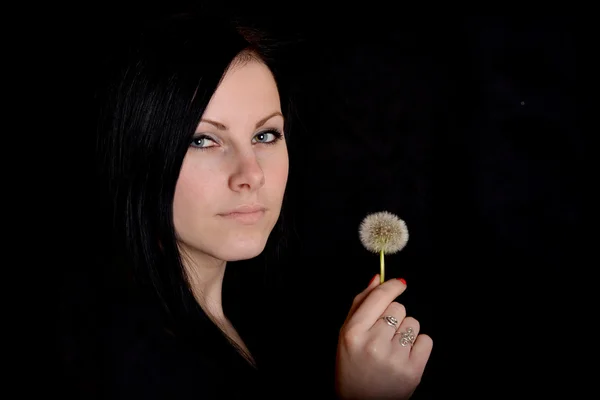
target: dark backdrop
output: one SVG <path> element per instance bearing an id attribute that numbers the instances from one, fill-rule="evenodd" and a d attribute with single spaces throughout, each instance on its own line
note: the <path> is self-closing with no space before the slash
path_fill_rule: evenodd
<path id="1" fill-rule="evenodd" d="M 294 29 L 303 33 L 297 49 L 290 55 L 298 88 L 300 128 L 293 146 L 296 163 L 292 183 L 299 246 L 290 279 L 306 292 L 299 302 L 311 311 L 303 322 L 306 335 L 321 339 L 317 352 L 330 352 L 350 301 L 378 269 L 378 258 L 361 247 L 357 231 L 361 220 L 369 211 L 390 210 L 406 220 L 411 236 L 403 252 L 387 257 L 387 277 L 405 277 L 409 287 L 400 299 L 435 341 L 431 360 L 416 398 L 445 398 L 449 396 L 481 398 L 500 394 L 560 397 L 567 385 L 567 356 L 571 350 L 560 338 L 578 331 L 574 309 L 566 306 L 577 266 L 587 264 L 582 247 L 583 204 L 586 170 L 584 142 L 576 120 L 576 19 L 567 17 L 519 18 L 494 17 L 430 18 L 411 17 L 390 19 L 311 20 Z"/>
<path id="2" fill-rule="evenodd" d="M 290 286 L 289 306 L 299 319 L 285 326 L 295 347 L 302 356 L 330 353 L 333 360 L 338 330 L 353 298 L 378 270 L 378 257 L 363 249 L 358 239 L 358 227 L 365 214 L 386 209 L 406 220 L 411 236 L 403 252 L 386 257 L 387 277 L 404 277 L 409 287 L 400 299 L 434 341 L 432 356 L 416 398 L 488 398 L 491 394 L 558 395 L 564 386 L 563 363 L 569 350 L 564 339 L 578 330 L 569 314 L 567 290 L 576 266 L 585 262 L 578 242 L 583 218 L 583 172 L 586 160 L 582 133 L 576 122 L 576 20 L 567 16 L 527 18 L 484 17 L 369 19 L 348 17 L 334 20 L 312 16 L 294 22 L 263 16 L 249 18 L 287 44 L 280 49 L 295 96 L 298 116 L 293 127 L 292 166 L 290 181 L 292 228 L 288 250 L 294 261 L 285 266 L 286 283 Z M 86 29 L 94 41 L 110 31 L 112 11 L 105 9 L 93 29 Z M 309 367 L 325 377 L 332 366 L 322 363 Z M 76 292 L 67 296 L 77 302 Z"/>

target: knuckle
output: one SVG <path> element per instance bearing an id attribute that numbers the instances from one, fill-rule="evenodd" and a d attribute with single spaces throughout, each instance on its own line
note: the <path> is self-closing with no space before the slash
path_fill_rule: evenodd
<path id="1" fill-rule="evenodd" d="M 367 357 L 372 360 L 379 362 L 385 358 L 384 350 L 379 341 L 375 340 L 370 340 L 365 343 L 364 351 Z"/>
<path id="2" fill-rule="evenodd" d="M 413 317 L 407 316 L 404 320 L 405 323 L 411 327 L 416 331 L 419 331 L 420 327 L 420 324 L 418 320 Z"/>
<path id="3" fill-rule="evenodd" d="M 399 316 L 403 316 L 406 315 L 406 309 L 404 305 L 400 303 L 396 302 L 392 302 L 389 306 L 389 311 L 395 315 Z"/>
<path id="4" fill-rule="evenodd" d="M 360 342 L 360 337 L 359 333 L 355 330 L 351 328 L 349 329 L 343 329 L 340 335 L 347 348 L 354 348 L 358 346 Z"/>
<path id="5" fill-rule="evenodd" d="M 383 286 L 379 286 L 372 290 L 372 292 L 368 295 L 373 297 L 378 301 L 383 300 L 386 298 L 388 298 L 392 288 L 386 285 L 381 285 Z"/>

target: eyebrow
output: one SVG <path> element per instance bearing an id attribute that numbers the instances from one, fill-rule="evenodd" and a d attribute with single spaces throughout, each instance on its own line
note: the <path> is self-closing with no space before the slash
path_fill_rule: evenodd
<path id="1" fill-rule="evenodd" d="M 276 111 L 264 118 L 263 118 L 256 123 L 255 129 L 257 129 L 263 126 L 267 121 L 276 116 L 280 116 L 283 117 L 282 113 L 278 111 Z M 222 130 L 228 130 L 227 126 L 219 122 L 207 119 L 201 119 L 200 123 L 208 123 L 216 127 L 217 129 Z"/>

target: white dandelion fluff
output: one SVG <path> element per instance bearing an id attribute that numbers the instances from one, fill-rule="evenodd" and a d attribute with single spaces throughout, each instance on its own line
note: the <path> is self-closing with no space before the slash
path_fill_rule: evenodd
<path id="1" fill-rule="evenodd" d="M 407 243 L 409 236 L 406 223 L 395 215 L 386 211 L 374 213 L 367 216 L 362 222 L 360 228 L 360 239 L 364 247 L 371 252 L 378 253 L 382 251 L 387 254 L 392 254 L 397 252 L 404 248 Z"/>
<path id="2" fill-rule="evenodd" d="M 409 235 L 406 223 L 395 215 L 387 211 L 383 211 L 367 215 L 360 225 L 359 234 L 360 240 L 364 247 L 371 252 L 380 254 L 381 275 L 379 276 L 382 284 L 384 281 L 384 254 L 393 254 L 403 249 L 406 245 L 409 239 Z"/>

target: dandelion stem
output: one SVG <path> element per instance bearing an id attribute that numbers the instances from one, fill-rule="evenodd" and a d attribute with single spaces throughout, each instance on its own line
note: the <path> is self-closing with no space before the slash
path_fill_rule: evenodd
<path id="1" fill-rule="evenodd" d="M 383 284 L 385 280 L 384 276 L 385 270 L 384 255 L 384 251 L 382 250 L 384 249 L 380 250 L 380 283 Z"/>

